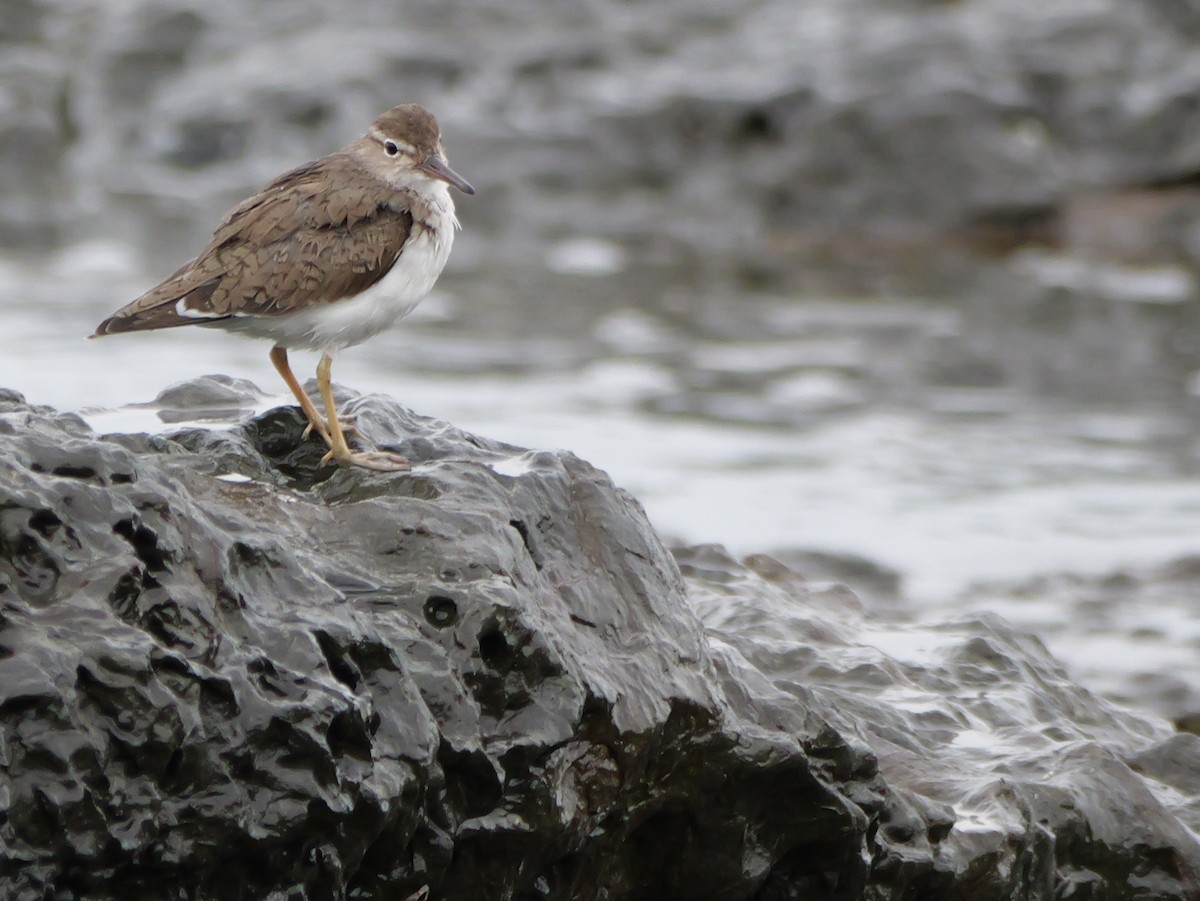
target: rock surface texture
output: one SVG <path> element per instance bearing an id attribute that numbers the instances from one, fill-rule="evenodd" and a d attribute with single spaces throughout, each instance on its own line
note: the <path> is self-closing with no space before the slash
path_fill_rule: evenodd
<path id="1" fill-rule="evenodd" d="M 845 589 L 812 587 L 769 557 L 738 562 L 717 548 L 664 549 L 636 501 L 571 454 L 519 451 L 416 416 L 379 397 L 348 397 L 362 432 L 417 461 L 411 475 L 318 469 L 319 445 L 299 444 L 301 417 L 280 407 L 225 432 L 186 428 L 164 437 L 94 434 L 78 417 L 30 406 L 11 393 L 0 397 L 0 890 L 5 899 L 395 899 L 422 890 L 443 899 L 1187 899 L 1200 893 L 1199 739 L 1118 711 L 1071 683 L 1038 643 L 994 619 L 891 629 L 869 621 Z M 236 405 L 237 384 L 193 383 L 174 396 Z"/>

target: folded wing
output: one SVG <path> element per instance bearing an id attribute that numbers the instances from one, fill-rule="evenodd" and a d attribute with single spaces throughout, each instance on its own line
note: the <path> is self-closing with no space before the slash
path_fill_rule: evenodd
<path id="1" fill-rule="evenodd" d="M 310 305 L 337 302 L 353 296 L 382 279 L 395 263 L 412 230 L 413 217 L 398 194 L 381 195 L 379 182 L 348 158 L 336 154 L 287 173 L 229 212 L 202 253 L 161 283 L 102 322 L 94 335 L 205 323 L 240 316 L 277 316 Z M 331 175 L 335 170 L 338 189 L 331 189 Z"/>

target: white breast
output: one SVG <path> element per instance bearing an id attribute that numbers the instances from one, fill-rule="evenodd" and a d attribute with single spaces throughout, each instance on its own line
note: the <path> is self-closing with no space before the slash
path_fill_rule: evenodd
<path id="1" fill-rule="evenodd" d="M 211 325 L 251 336 L 269 339 L 286 348 L 330 353 L 360 343 L 386 329 L 411 312 L 431 290 L 445 265 L 451 249 L 455 229 L 458 225 L 447 186 L 439 182 L 429 227 L 414 224 L 414 230 L 392 268 L 380 281 L 354 297 L 320 304 L 280 316 L 245 316 L 226 319 Z"/>

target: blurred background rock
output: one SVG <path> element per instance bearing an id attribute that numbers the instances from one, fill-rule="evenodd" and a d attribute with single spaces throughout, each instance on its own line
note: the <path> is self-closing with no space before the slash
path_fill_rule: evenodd
<path id="1" fill-rule="evenodd" d="M 537 256 L 550 240 L 585 234 L 627 243 L 638 258 L 673 261 L 716 253 L 789 269 L 797 253 L 825 252 L 861 266 L 864 251 L 883 246 L 901 257 L 940 239 L 979 249 L 1047 242 L 1131 260 L 1195 260 L 1200 251 L 1195 179 L 1200 163 L 1200 66 L 1193 61 L 1200 6 L 1184 0 L 1122 4 L 1113 0 L 964 0 L 960 2 L 702 2 L 358 3 L 334 15 L 321 3 L 5 0 L 3 21 L 5 236 L 24 246 L 139 229 L 146 251 L 175 253 L 206 237 L 210 218 L 297 158 L 334 148 L 397 98 L 417 98 L 439 112 L 459 165 L 488 179 L 472 222 L 477 256 Z"/>
<path id="2" fill-rule="evenodd" d="M 669 534 L 808 560 L 814 576 L 844 578 L 890 615 L 997 605 L 1068 656 L 1076 675 L 1183 720 L 1200 708 L 1199 608 L 1189 564 L 1200 529 L 1197 272 L 1200 250 L 1200 4 L 1192 0 L 672 0 L 562 4 L 543 0 L 323 3 L 226 0 L 0 0 L 0 331 L 7 337 L 0 384 L 69 409 L 111 408 L 152 397 L 167 383 L 217 369 L 273 385 L 264 353 L 204 332 L 80 346 L 94 322 L 193 255 L 227 207 L 283 170 L 342 145 L 391 104 L 419 100 L 439 115 L 452 162 L 480 191 L 458 204 L 465 227 L 438 292 L 403 329 L 349 354 L 341 378 L 509 441 L 570 447 L 616 475 Z M 1111 679 L 1114 645 L 1127 665 Z"/>

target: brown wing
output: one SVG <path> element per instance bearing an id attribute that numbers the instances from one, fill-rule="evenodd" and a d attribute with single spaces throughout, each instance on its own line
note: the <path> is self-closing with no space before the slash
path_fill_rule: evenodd
<path id="1" fill-rule="evenodd" d="M 354 295 L 380 280 L 391 269 L 412 229 L 412 213 L 388 204 L 399 198 L 344 155 L 336 154 L 289 172 L 229 212 L 202 253 L 169 278 L 101 323 L 94 335 L 213 322 L 235 315 L 274 316 L 308 305 L 334 302 Z M 330 190 L 331 179 L 337 179 L 339 189 Z"/>

